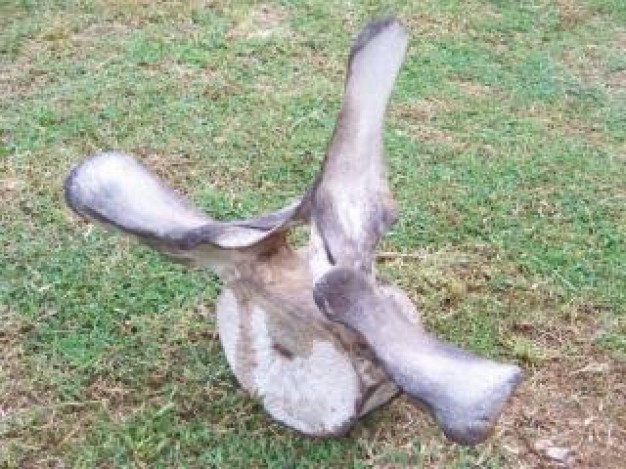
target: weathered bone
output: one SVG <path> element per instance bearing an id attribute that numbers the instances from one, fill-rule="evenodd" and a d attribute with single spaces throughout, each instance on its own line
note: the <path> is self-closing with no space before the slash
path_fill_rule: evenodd
<path id="1" fill-rule="evenodd" d="M 211 219 L 184 199 L 133 158 L 118 152 L 103 152 L 87 158 L 71 171 L 65 183 L 65 197 L 68 204 L 74 211 L 84 217 L 135 236 L 141 241 L 159 250 L 176 261 L 201 267 L 208 267 L 219 271 L 241 260 L 243 252 L 257 252 L 271 248 L 277 235 L 281 235 L 302 216 L 299 212 L 300 202 L 295 202 L 276 212 L 252 219 L 230 222 L 220 222 Z"/>
<path id="2" fill-rule="evenodd" d="M 394 204 L 388 188 L 382 154 L 382 128 L 386 106 L 406 49 L 407 36 L 401 25 L 391 18 L 370 23 L 357 35 L 351 52 L 342 107 L 320 176 L 302 199 L 274 213 L 247 220 L 228 222 L 213 221 L 169 188 L 133 158 L 116 152 L 101 153 L 88 158 L 71 172 L 64 187 L 69 207 L 84 217 L 129 234 L 178 262 L 214 269 L 226 285 L 216 306 L 220 337 L 229 365 L 243 387 L 258 397 L 272 417 L 305 434 L 324 436 L 343 434 L 361 416 L 388 401 L 400 388 L 429 408 L 449 438 L 462 443 L 474 444 L 485 439 L 520 376 L 518 368 L 480 359 L 424 334 L 416 310 L 404 293 L 392 285 L 380 282 L 374 274 L 374 249 L 395 218 Z M 311 238 L 308 251 L 297 253 L 286 242 L 286 232 L 294 223 L 311 223 Z"/>
<path id="3" fill-rule="evenodd" d="M 407 45 L 407 35 L 403 27 L 392 18 L 369 23 L 358 35 L 351 50 L 342 105 L 321 173 L 310 192 L 311 200 L 311 269 L 316 279 L 336 265 L 358 268 L 368 272 L 373 268 L 374 250 L 380 238 L 396 219 L 394 202 L 388 187 L 383 159 L 382 144 L 383 123 L 385 112 L 394 82 L 404 58 Z"/>
<path id="4" fill-rule="evenodd" d="M 449 439 L 464 444 L 475 444 L 484 440 L 491 431 L 509 395 L 521 380 L 521 370 L 515 366 L 501 364 L 477 357 L 452 345 L 441 342 L 426 333 L 402 314 L 395 303 L 388 298 L 369 278 L 357 271 L 345 268 L 337 268 L 325 275 L 315 286 L 314 293 L 317 304 L 329 317 L 358 331 L 366 340 L 388 373 L 403 391 L 426 407 L 434 416 Z"/>

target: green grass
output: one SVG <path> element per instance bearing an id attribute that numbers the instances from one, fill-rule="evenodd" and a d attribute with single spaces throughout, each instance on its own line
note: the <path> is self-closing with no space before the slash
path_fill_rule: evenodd
<path id="1" fill-rule="evenodd" d="M 626 454 L 618 442 L 626 437 L 626 416 L 623 409 L 626 344 L 626 9 L 620 0 L 517 2 L 501 1 L 349 2 L 269 2 L 265 4 L 218 2 L 50 1 L 0 2 L 0 218 L 0 467 L 398 467 L 515 467 L 550 463 L 533 445 L 542 438 L 572 449 L 580 466 L 618 467 Z M 385 137 L 391 179 L 402 216 L 380 249 L 411 254 L 383 262 L 381 270 L 405 289 L 420 308 L 426 325 L 441 336 L 482 354 L 522 363 L 527 381 L 490 442 L 470 450 L 447 444 L 425 416 L 402 398 L 361 422 L 346 438 L 331 440 L 306 439 L 275 423 L 236 384 L 221 352 L 211 309 L 220 287 L 212 275 L 177 268 L 145 249 L 77 221 L 64 206 L 61 183 L 73 163 L 98 149 L 116 148 L 137 155 L 216 218 L 242 217 L 277 207 L 303 191 L 317 171 L 337 113 L 350 35 L 372 16 L 397 13 L 411 34 L 410 49 L 392 100 Z"/>

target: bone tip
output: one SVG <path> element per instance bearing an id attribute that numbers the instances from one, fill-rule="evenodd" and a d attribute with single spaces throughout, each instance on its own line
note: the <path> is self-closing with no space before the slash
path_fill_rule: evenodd
<path id="1" fill-rule="evenodd" d="M 395 29 L 401 41 L 406 41 L 408 36 L 403 26 L 395 17 L 387 16 L 369 22 L 354 38 L 350 54 L 350 61 L 359 52 L 367 46 L 371 41 L 382 33 L 389 30 Z"/>
<path id="2" fill-rule="evenodd" d="M 137 163 L 132 157 L 116 151 L 110 150 L 97 152 L 84 158 L 81 162 L 73 166 L 65 180 L 63 186 L 63 192 L 66 203 L 71 209 L 79 215 L 83 215 L 84 206 L 83 201 L 85 180 L 97 173 L 103 174 L 107 168 L 126 167 Z"/>
<path id="3" fill-rule="evenodd" d="M 115 152 L 98 152 L 83 159 L 80 163 L 76 164 L 70 169 L 69 173 L 64 182 L 63 187 L 63 194 L 67 205 L 78 215 L 82 215 L 83 204 L 81 202 L 81 195 L 80 180 L 87 166 L 98 158 L 107 157 Z"/>
<path id="4" fill-rule="evenodd" d="M 510 399 L 514 391 L 522 381 L 523 377 L 523 372 L 517 365 L 508 365 L 507 368 L 508 377 L 494 394 L 491 399 L 492 404 L 486 404 L 480 413 L 467 421 L 467 417 L 457 420 L 453 419 L 442 425 L 443 432 L 449 440 L 462 445 L 473 446 L 484 442 L 492 433 L 505 405 Z"/>

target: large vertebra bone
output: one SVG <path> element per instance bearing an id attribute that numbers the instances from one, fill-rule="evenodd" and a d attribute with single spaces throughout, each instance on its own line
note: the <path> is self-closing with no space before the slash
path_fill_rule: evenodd
<path id="1" fill-rule="evenodd" d="M 213 269 L 225 284 L 217 306 L 218 329 L 227 360 L 242 387 L 259 398 L 272 417 L 307 435 L 338 435 L 348 430 L 359 417 L 389 400 L 399 388 L 430 410 L 450 440 L 472 445 L 486 439 L 521 375 L 519 368 L 482 359 L 433 338 L 422 330 L 416 310 L 403 292 L 375 277 L 375 246 L 396 218 L 394 204 L 386 181 L 382 150 L 382 132 L 385 109 L 407 47 L 407 34 L 395 19 L 370 22 L 358 35 L 351 50 L 342 106 L 320 175 L 301 199 L 276 212 L 248 220 L 221 222 L 212 220 L 160 181 L 134 158 L 115 152 L 94 154 L 72 170 L 65 184 L 66 200 L 73 210 L 84 217 L 129 234 L 178 262 Z M 286 232 L 296 223 L 311 224 L 310 246 L 302 253 L 295 252 L 286 241 Z"/>

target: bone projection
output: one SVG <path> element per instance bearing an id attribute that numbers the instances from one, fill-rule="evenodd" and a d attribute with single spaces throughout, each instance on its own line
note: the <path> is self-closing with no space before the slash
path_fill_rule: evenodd
<path id="1" fill-rule="evenodd" d="M 389 97 L 406 51 L 407 33 L 395 19 L 372 21 L 357 35 L 350 54 L 342 106 L 321 172 L 304 196 L 284 209 L 249 220 L 226 222 L 213 220 L 179 196 L 133 158 L 116 152 L 99 153 L 86 159 L 72 170 L 65 183 L 66 201 L 79 215 L 129 234 L 178 262 L 214 270 L 225 284 L 217 304 L 217 323 L 226 358 L 240 384 L 259 399 L 271 417 L 305 434 L 321 436 L 342 435 L 361 417 L 402 391 L 429 410 L 449 439 L 464 444 L 477 444 L 487 438 L 506 401 L 522 377 L 519 368 L 482 359 L 433 338 L 422 330 L 417 312 L 404 292 L 375 275 L 375 246 L 396 218 L 394 204 L 387 184 L 382 151 L 383 120 Z M 307 248 L 296 252 L 287 242 L 286 232 L 297 223 L 310 224 L 310 241 Z"/>

